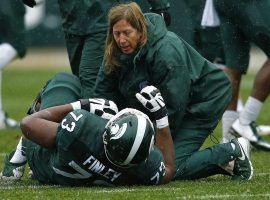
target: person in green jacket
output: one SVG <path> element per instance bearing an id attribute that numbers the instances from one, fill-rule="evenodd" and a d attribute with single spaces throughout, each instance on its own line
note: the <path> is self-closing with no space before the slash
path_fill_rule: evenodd
<path id="1" fill-rule="evenodd" d="M 248 149 L 249 145 L 245 139 L 241 138 L 225 144 L 218 144 L 203 150 L 199 150 L 207 137 L 213 132 L 231 99 L 231 89 L 229 80 L 224 72 L 205 59 L 184 41 L 172 32 L 168 31 L 161 16 L 151 13 L 143 15 L 138 5 L 134 2 L 127 4 L 122 4 L 111 9 L 109 13 L 109 28 L 105 48 L 104 65 L 99 72 L 94 90 L 93 97 L 105 98 L 114 101 L 120 109 L 127 107 L 132 107 L 147 113 L 146 109 L 138 102 L 139 96 L 134 94 L 141 94 L 144 98 L 149 99 L 150 95 L 146 92 L 151 85 L 159 89 L 164 99 L 168 112 L 168 116 L 158 121 L 165 126 L 169 125 L 174 143 L 175 153 L 175 180 L 184 179 L 197 179 L 217 174 L 232 175 L 233 179 L 250 180 L 254 171 L 248 157 Z M 146 101 L 145 107 L 152 108 Z M 233 162 L 235 167 L 228 169 Z M 148 92 L 152 95 L 156 92 Z"/>
<path id="2" fill-rule="evenodd" d="M 63 30 L 65 35 L 66 45 L 72 72 L 72 73 L 79 77 L 82 87 L 82 98 L 88 98 L 92 93 L 98 71 L 102 63 L 104 52 L 104 44 L 106 39 L 107 25 L 107 14 L 109 9 L 120 2 L 128 2 L 125 0 L 91 0 L 87 1 L 77 0 L 58 0 L 62 21 Z M 166 20 L 169 25 L 170 21 L 170 16 L 167 10 L 170 6 L 168 0 L 147 0 L 151 6 L 151 10 L 154 12 L 160 13 Z M 32 8 L 35 4 L 35 0 L 22 0 Z"/>

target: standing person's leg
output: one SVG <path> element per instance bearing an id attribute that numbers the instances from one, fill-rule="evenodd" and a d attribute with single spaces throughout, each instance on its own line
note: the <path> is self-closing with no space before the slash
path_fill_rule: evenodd
<path id="1" fill-rule="evenodd" d="M 256 75 L 250 97 L 246 103 L 243 112 L 240 113 L 240 119 L 243 123 L 248 124 L 256 121 L 257 117 L 264 102 L 268 96 L 270 92 L 270 84 L 266 84 L 270 79 L 270 59 L 269 61 L 270 55 L 270 17 L 269 12 L 270 6 L 270 2 L 266 0 L 263 0 L 257 3 L 243 3 L 243 6 L 247 7 L 250 9 L 245 9 L 246 11 L 239 14 L 242 23 L 239 26 L 246 36 L 260 48 L 264 51 L 268 58 L 263 65 Z M 255 16 L 251 18 L 246 18 L 254 13 L 257 12 Z"/>
<path id="2" fill-rule="evenodd" d="M 11 128 L 18 128 L 18 123 L 14 120 L 8 117 L 3 108 L 2 101 L 2 69 L 5 67 L 15 59 L 24 57 L 26 53 L 25 34 L 24 19 L 25 9 L 21 2 L 17 1 L 9 1 L 5 0 L 1 2 L 0 15 L 0 25 L 1 23 L 0 32 L 0 71 L 1 69 L 0 84 L 0 129 Z"/>
<path id="3" fill-rule="evenodd" d="M 230 140 L 236 137 L 229 133 L 229 130 L 234 121 L 238 119 L 239 115 L 239 114 L 237 111 L 238 100 L 239 98 L 240 85 L 242 74 L 237 70 L 225 67 L 224 70 L 228 75 L 230 79 L 232 88 L 232 99 L 227 109 L 224 113 L 222 117 L 222 143 L 226 143 L 230 141 L 232 141 Z"/>
<path id="4" fill-rule="evenodd" d="M 65 33 L 65 38 L 67 50 L 68 55 L 71 69 L 72 73 L 78 77 L 79 77 L 79 68 L 82 54 L 82 50 L 84 45 L 84 37 L 67 33 Z"/>
<path id="5" fill-rule="evenodd" d="M 251 123 L 256 121 L 264 102 L 268 96 L 270 92 L 270 84 L 266 84 L 270 79 L 270 60 L 268 59 L 264 64 L 257 74 L 255 78 L 255 79 L 251 94 L 248 99 L 244 107 L 244 108 L 240 114 L 239 121 L 244 125 L 248 125 Z"/>
<path id="6" fill-rule="evenodd" d="M 268 83 L 270 79 L 270 61 L 267 60 L 257 74 L 254 83 L 251 94 L 248 98 L 242 111 L 240 112 L 239 119 L 233 123 L 230 131 L 234 134 L 240 136 L 246 137 L 251 143 L 255 147 L 259 149 L 270 151 L 270 144 L 264 140 L 261 136 L 258 135 L 258 129 L 256 123 L 257 118 L 259 115 L 264 102 L 268 96 L 270 92 L 270 85 L 265 83 Z"/>
<path id="7" fill-rule="evenodd" d="M 84 44 L 82 51 L 81 59 L 79 69 L 79 77 L 82 87 L 82 95 L 81 93 L 82 98 L 88 98 L 92 96 L 92 91 L 95 84 L 96 78 L 100 67 L 101 67 L 103 59 L 104 53 L 104 48 L 106 37 L 106 32 L 101 32 L 95 34 L 86 36 Z"/>
<path id="8" fill-rule="evenodd" d="M 257 74 L 255 79 L 253 88 L 251 94 L 251 95 L 245 105 L 245 106 L 240 114 L 240 118 L 248 123 L 248 124 L 254 121 L 255 122 L 261 110 L 261 108 L 266 99 L 269 95 L 270 91 L 270 84 L 264 84 L 270 81 L 270 60 L 268 59 L 264 64 Z M 270 133 L 270 126 L 268 125 L 259 125 L 258 128 L 258 133 L 261 135 L 269 135 Z"/>
<path id="9" fill-rule="evenodd" d="M 199 48 L 201 55 L 210 61 L 218 65 L 224 65 L 225 59 L 224 54 L 220 32 L 219 27 L 200 27 L 199 32 L 200 40 L 200 44 Z"/>
<path id="10" fill-rule="evenodd" d="M 251 142 L 253 146 L 263 150 L 270 150 L 270 144 L 262 139 L 258 134 L 257 124 L 255 123 L 260 112 L 264 102 L 269 94 L 270 90 L 270 85 L 265 83 L 269 82 L 270 76 L 270 61 L 267 60 L 257 74 L 254 83 L 251 94 L 248 99 L 243 109 L 240 113 L 239 118 L 232 126 L 231 132 L 236 135 L 245 137 Z M 255 3 L 247 1 L 240 1 L 235 3 L 239 6 L 234 7 L 234 16 L 228 16 L 230 17 L 234 17 L 234 24 L 244 36 L 242 41 L 251 41 L 261 48 L 269 58 L 270 56 L 270 17 L 269 12 L 270 6 L 270 2 L 264 0 L 259 3 Z M 226 61 L 227 66 L 235 67 L 237 63 L 229 65 Z M 233 42 L 239 46 L 239 41 L 242 40 L 238 40 Z M 240 56 L 245 51 L 239 51 Z M 237 66 L 241 66 L 241 62 L 239 62 Z M 248 17 L 252 15 L 254 17 Z M 256 13 L 256 15 L 252 14 Z"/>
<path id="11" fill-rule="evenodd" d="M 182 38 L 190 45 L 195 48 L 196 48 L 195 39 L 195 20 L 192 14 L 192 12 L 191 8 L 187 4 L 186 0 L 175 0 L 170 2 L 171 5 L 170 10 L 171 15 L 173 16 L 171 25 L 167 28 L 171 31 L 172 31 L 178 35 Z"/>
<path id="12" fill-rule="evenodd" d="M 232 99 L 227 109 L 223 115 L 222 120 L 222 142 L 228 142 L 235 137 L 229 133 L 229 129 L 235 120 L 238 119 L 239 115 L 237 111 L 237 106 L 239 94 L 241 80 L 242 74 L 246 72 L 249 60 L 249 56 L 250 44 L 246 37 L 233 21 L 227 16 L 227 13 L 230 12 L 230 8 L 226 5 L 224 1 L 215 1 L 215 6 L 218 12 L 221 22 L 220 27 L 220 31 L 225 57 L 225 62 L 227 67 L 223 68 L 228 75 L 230 79 L 232 88 Z"/>
<path id="13" fill-rule="evenodd" d="M 69 34 L 65 35 L 67 49 L 70 63 L 72 72 L 75 75 L 79 78 L 82 86 L 81 95 L 82 98 L 89 98 L 92 94 L 92 90 L 94 86 L 97 74 L 102 63 L 104 51 L 104 46 L 106 38 L 106 32 L 101 32 L 93 35 L 80 36 Z"/>

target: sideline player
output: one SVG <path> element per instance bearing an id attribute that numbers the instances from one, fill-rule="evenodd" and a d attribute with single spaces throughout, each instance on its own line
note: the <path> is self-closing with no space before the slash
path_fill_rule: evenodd
<path id="1" fill-rule="evenodd" d="M 224 47 L 226 68 L 225 69 L 231 80 L 233 91 L 233 98 L 227 110 L 223 116 L 223 124 L 224 128 L 223 135 L 225 139 L 230 140 L 232 135 L 242 136 L 248 139 L 255 148 L 270 151 L 270 144 L 261 137 L 258 133 L 256 121 L 263 105 L 270 92 L 270 84 L 268 84 L 270 77 L 270 62 L 269 58 L 270 54 L 270 17 L 269 13 L 270 5 L 270 1 L 264 0 L 257 2 L 241 0 L 214 0 L 215 6 L 221 21 L 220 29 Z M 256 75 L 251 93 L 242 111 L 238 114 L 236 110 L 241 80 L 242 75 L 247 72 L 251 42 L 253 42 L 264 51 L 268 58 L 267 59 Z"/>
<path id="2" fill-rule="evenodd" d="M 2 0 L 0 8 L 0 129 L 13 128 L 18 128 L 18 123 L 14 120 L 8 117 L 8 115 L 4 112 L 2 102 L 2 70 L 10 63 L 15 59 L 20 57 L 20 59 L 24 57 L 26 53 L 25 34 L 24 19 L 25 9 L 23 4 L 18 0 Z"/>

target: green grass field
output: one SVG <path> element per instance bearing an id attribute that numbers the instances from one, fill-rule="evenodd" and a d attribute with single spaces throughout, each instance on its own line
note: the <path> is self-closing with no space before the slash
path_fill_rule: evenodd
<path id="1" fill-rule="evenodd" d="M 270 199 L 270 152 L 264 152 L 252 150 L 252 160 L 254 167 L 254 176 L 252 180 L 248 182 L 232 182 L 229 177 L 221 176 L 215 176 L 196 181 L 178 181 L 162 186 L 140 187 L 129 187 L 107 188 L 100 187 L 88 188 L 79 187 L 73 188 L 54 186 L 43 186 L 35 181 L 29 179 L 27 171 L 22 181 L 15 183 L 10 183 L 0 182 L 0 199 L 93 199 L 142 199 L 146 200 L 151 199 L 240 199 Z M 54 74 L 60 70 L 24 70 L 16 68 L 17 69 L 8 69 L 3 72 L 3 99 L 4 109 L 15 119 L 20 120 L 25 114 L 32 101 L 45 82 Z M 0 169 L 3 169 L 3 161 L 5 154 L 12 150 L 17 144 L 20 134 L 20 130 L 4 130 L 0 132 Z M 263 107 L 261 115 L 258 121 L 261 124 L 270 124 L 270 101 L 268 100 Z M 242 93 L 243 99 L 246 99 L 252 86 L 253 75 L 249 75 L 244 77 L 242 84 Z M 219 125 L 214 134 L 216 138 L 220 138 L 221 130 Z M 205 143 L 204 147 L 214 144 L 209 138 Z M 265 138 L 270 141 L 270 136 Z"/>

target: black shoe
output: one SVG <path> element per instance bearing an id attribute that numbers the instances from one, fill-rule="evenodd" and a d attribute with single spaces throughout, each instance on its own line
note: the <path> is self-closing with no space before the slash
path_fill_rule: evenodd
<path id="1" fill-rule="evenodd" d="M 234 139 L 230 142 L 233 142 L 236 146 L 236 151 L 237 149 L 241 152 L 238 152 L 242 155 L 238 157 L 235 160 L 233 172 L 232 180 L 249 180 L 252 178 L 253 174 L 253 168 L 252 164 L 250 160 L 250 145 L 248 140 L 242 137 L 241 137 L 237 139 Z"/>

